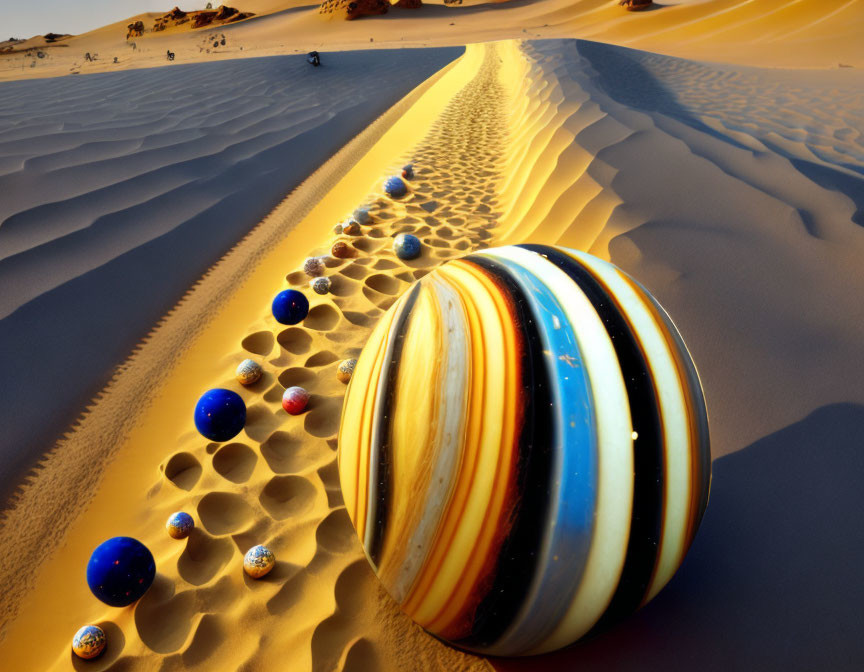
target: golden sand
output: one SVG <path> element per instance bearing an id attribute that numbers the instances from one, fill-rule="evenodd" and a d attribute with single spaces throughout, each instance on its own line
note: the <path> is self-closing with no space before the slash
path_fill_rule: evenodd
<path id="1" fill-rule="evenodd" d="M 6 635 L 3 657 L 23 667 L 64 669 L 70 659 L 66 631 L 85 621 L 103 624 L 115 645 L 98 664 L 104 666 L 121 657 L 138 669 L 148 669 L 169 653 L 186 669 L 211 669 L 215 661 L 229 670 L 248 662 L 272 667 L 289 655 L 301 669 L 366 669 L 369 659 L 423 661 L 423 668 L 486 669 L 486 663 L 454 651 L 421 633 L 384 595 L 367 564 L 340 500 L 334 445 L 344 387 L 334 375 L 339 359 L 357 355 L 373 322 L 411 282 L 434 264 L 482 244 L 491 237 L 498 157 L 505 100 L 484 95 L 488 80 L 498 80 L 496 50 L 477 47 L 416 95 L 412 105 L 285 238 L 269 252 L 199 335 L 192 335 L 149 406 L 117 450 L 87 510 L 70 524 L 65 545 L 48 560 Z M 155 554 L 159 576 L 140 604 L 122 610 L 105 608 L 89 594 L 85 581 L 69 581 L 70 567 L 84 568 L 91 549 L 105 537 L 122 534 L 139 537 Z M 373 224 L 359 237 L 345 237 L 360 254 L 327 270 L 334 283 L 331 295 L 313 298 L 309 317 L 298 327 L 279 326 L 269 313 L 269 299 L 286 284 L 303 287 L 309 279 L 299 270 L 306 256 L 325 253 L 334 239 L 331 228 L 364 201 L 372 205 Z M 227 445 L 210 444 L 193 430 L 191 410 L 197 397 L 210 386 L 236 389 L 249 407 L 246 431 Z M 106 408 L 138 374 L 136 360 L 158 357 L 160 332 L 143 346 L 106 396 L 97 402 L 80 430 L 92 437 L 116 419 Z M 379 178 L 410 160 L 419 163 L 412 199 L 403 204 L 381 197 Z M 255 583 L 242 574 L 242 554 L 256 543 L 267 543 L 280 563 L 267 578 Z M 410 230 L 430 241 L 421 258 L 403 265 L 390 250 L 390 235 Z M 199 526 L 187 542 L 176 542 L 165 534 L 164 522 L 174 510 L 187 510 Z M 301 384 L 313 395 L 306 414 L 291 418 L 280 408 L 283 388 Z M 234 368 L 247 356 L 263 363 L 263 380 L 246 389 L 234 380 Z M 55 614 L 50 626 L 55 645 L 33 648 L 22 634 L 42 623 L 47 610 Z M 474 133 L 464 127 L 468 111 L 487 107 L 490 113 L 474 116 Z M 160 327 L 163 332 L 182 319 L 182 306 Z M 438 204 L 431 217 L 419 204 L 432 200 Z M 77 606 L 60 614 L 52 607 L 60 602 Z M 488 147 L 486 163 L 479 162 L 476 147 Z M 75 451 L 75 432 L 60 451 Z M 475 166 L 475 175 L 462 178 L 462 166 Z M 270 218 L 285 218 L 297 210 L 277 211 Z M 404 149 L 425 135 L 425 139 L 408 154 Z M 220 266 L 210 276 L 216 279 L 228 271 Z"/>
<path id="2" fill-rule="evenodd" d="M 759 73 L 700 71 L 690 80 L 680 72 L 682 108 L 712 132 L 701 136 L 674 117 L 629 110 L 621 94 L 604 91 L 589 58 L 576 68 L 565 51 L 496 38 L 577 36 L 717 61 L 836 67 L 839 61 L 863 65 L 852 38 L 861 30 L 861 9 L 855 2 L 688 2 L 626 17 L 610 2 L 547 0 L 473 13 L 434 7 L 430 15 L 314 28 L 307 10 L 279 15 L 277 2 L 242 5 L 262 15 L 230 29 L 226 54 L 201 56 L 193 43 L 171 46 L 188 61 L 336 47 L 473 43 L 461 59 L 425 84 L 323 167 L 208 275 L 142 345 L 57 451 L 80 458 L 114 454 L 91 491 L 77 493 L 64 468 L 40 474 L 9 516 L 14 542 L 34 543 L 26 528 L 45 497 L 88 504 L 79 516 L 70 507 L 49 520 L 65 528 L 55 551 L 17 591 L 10 587 L 6 618 L 17 608 L 0 648 L 0 658 L 13 669 L 69 669 L 71 636 L 82 623 L 102 623 L 111 641 L 107 654 L 86 669 L 284 669 L 341 670 L 390 669 L 490 669 L 487 662 L 452 650 L 426 635 L 399 613 L 372 576 L 341 503 L 334 450 L 344 386 L 334 376 L 340 359 L 356 356 L 376 319 L 413 280 L 446 259 L 486 245 L 529 241 L 570 245 L 610 259 L 647 283 L 677 320 L 707 383 L 716 446 L 731 453 L 813 411 L 815 397 L 792 396 L 793 374 L 774 364 L 795 360 L 820 393 L 819 402 L 863 401 L 852 383 L 820 378 L 818 371 L 842 371 L 860 347 L 860 233 L 853 203 L 840 192 L 808 180 L 793 161 L 800 158 L 848 172 L 864 163 L 831 101 L 849 79 L 837 80 L 796 109 L 827 110 L 806 138 L 758 110 L 744 121 L 702 106 L 697 99 L 719 77 L 746 84 L 748 101 L 764 95 L 767 81 Z M 90 552 L 104 538 L 122 534 L 139 537 L 156 556 L 158 575 L 152 590 L 134 607 L 109 610 L 90 595 L 82 575 Z M 308 281 L 300 270 L 304 258 L 330 249 L 333 226 L 363 202 L 371 205 L 374 222 L 352 241 L 358 257 L 328 267 L 334 293 L 312 298 L 310 315 L 300 326 L 284 328 L 269 316 L 269 301 L 278 290 Z M 210 386 L 236 389 L 250 408 L 246 431 L 226 445 L 209 444 L 194 431 L 191 412 L 197 397 Z M 667 204 L 676 196 L 706 246 L 717 246 L 714 235 L 732 250 L 714 275 L 690 263 L 686 250 L 673 255 L 684 215 Z M 258 542 L 271 546 L 280 564 L 267 578 L 255 583 L 242 575 L 242 553 Z M 381 178 L 410 160 L 418 167 L 410 198 L 395 204 L 382 196 Z M 779 342 L 761 320 L 785 333 L 811 334 L 810 324 L 826 324 L 831 343 L 810 363 L 798 359 L 808 348 L 803 337 Z M 427 241 L 421 259 L 401 263 L 389 249 L 390 235 L 411 231 Z M 191 512 L 198 527 L 188 541 L 175 542 L 164 532 L 164 521 L 176 509 Z M 280 409 L 281 392 L 300 384 L 313 394 L 308 412 L 292 418 Z M 248 356 L 263 364 L 265 377 L 247 390 L 232 378 L 237 364 Z M 155 65 L 170 36 L 157 36 L 121 67 Z M 107 69 L 53 56 L 36 76 Z M 112 28 L 82 36 L 108 53 L 118 48 Z M 661 218 L 664 222 L 674 265 L 651 236 Z M 131 427 L 120 420 L 135 400 L 145 406 Z M 637 164 L 638 157 L 652 157 L 667 171 L 655 181 L 652 166 Z M 675 181 L 704 186 L 698 195 L 675 192 Z M 726 342 L 717 335 L 728 325 L 748 338 Z M 852 287 L 842 297 L 833 292 L 835 273 Z M 790 285 L 797 289 L 795 307 L 781 299 Z M 755 212 L 766 213 L 764 225 L 746 219 Z M 812 323 L 793 322 L 801 311 L 811 314 Z M 757 383 L 742 392 L 744 371 Z M 285 47 L 288 29 L 298 33 Z"/>

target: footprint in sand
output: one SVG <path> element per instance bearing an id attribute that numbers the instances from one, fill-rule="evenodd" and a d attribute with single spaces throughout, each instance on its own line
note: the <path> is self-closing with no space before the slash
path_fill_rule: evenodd
<path id="1" fill-rule="evenodd" d="M 402 284 L 392 275 L 382 273 L 369 276 L 364 283 L 370 288 L 382 294 L 391 295 L 395 295 L 399 293 L 402 288 Z"/>
<path id="2" fill-rule="evenodd" d="M 194 528 L 191 532 L 183 552 L 178 560 L 177 569 L 181 578 L 196 587 L 205 584 L 215 577 L 227 564 L 231 559 L 235 551 L 233 544 L 228 539 L 211 537 L 201 529 Z"/>
<path id="3" fill-rule="evenodd" d="M 307 353 L 311 349 L 312 338 L 304 329 L 292 327 L 284 330 L 279 333 L 276 339 L 282 348 L 292 354 L 299 355 Z"/>
<path id="4" fill-rule="evenodd" d="M 324 350 L 309 357 L 304 363 L 304 367 L 311 368 L 316 368 L 328 365 L 339 360 L 339 356 L 335 353 L 328 350 Z"/>
<path id="5" fill-rule="evenodd" d="M 245 337 L 241 343 L 241 347 L 248 352 L 254 354 L 262 356 L 266 356 L 272 351 L 274 344 L 274 337 L 272 333 L 268 331 L 260 331 Z"/>
<path id="6" fill-rule="evenodd" d="M 328 304 L 322 304 L 312 308 L 303 323 L 304 327 L 318 331 L 328 331 L 334 328 L 339 320 L 339 314 L 337 310 Z"/>
<path id="7" fill-rule="evenodd" d="M 330 553 L 339 554 L 350 551 L 355 543 L 353 528 L 345 508 L 341 507 L 331 511 L 328 515 L 319 525 L 316 531 L 316 540 L 319 546 Z"/>
<path id="8" fill-rule="evenodd" d="M 306 513 L 311 509 L 317 494 L 315 486 L 308 480 L 300 476 L 290 475 L 275 476 L 266 484 L 259 497 L 260 503 L 270 516 L 276 520 L 282 520 L 294 516 L 300 516 Z"/>
<path id="9" fill-rule="evenodd" d="M 219 448 L 213 457 L 212 461 L 214 470 L 229 481 L 240 484 L 247 481 L 254 470 L 257 460 L 257 455 L 250 447 L 242 443 L 232 443 Z"/>
<path id="10" fill-rule="evenodd" d="M 163 470 L 166 478 L 179 488 L 186 490 L 191 490 L 198 481 L 202 473 L 202 468 L 200 463 L 196 457 L 190 453 L 186 452 L 181 452 L 172 456 L 164 466 Z"/>
<path id="11" fill-rule="evenodd" d="M 199 501 L 197 509 L 199 519 L 206 530 L 215 536 L 224 535 L 236 532 L 249 526 L 254 519 L 254 512 L 244 498 L 238 494 L 227 492 L 209 492 Z"/>
<path id="12" fill-rule="evenodd" d="M 261 446 L 261 453 L 271 471 L 276 474 L 287 474 L 300 473 L 306 471 L 321 461 L 322 456 L 320 448 L 315 442 L 306 441 L 302 438 L 296 438 L 285 431 L 276 431 Z"/>
<path id="13" fill-rule="evenodd" d="M 359 639 L 351 637 L 349 641 L 345 641 L 346 633 L 354 630 L 352 621 L 368 604 L 367 598 L 372 589 L 371 583 L 375 581 L 365 561 L 360 559 L 342 571 L 337 580 L 334 591 L 336 602 L 336 612 L 317 626 L 312 637 L 313 671 L 328 671 L 344 668 L 344 662 Z M 364 658 L 375 655 L 374 649 L 367 643 L 369 650 Z"/>

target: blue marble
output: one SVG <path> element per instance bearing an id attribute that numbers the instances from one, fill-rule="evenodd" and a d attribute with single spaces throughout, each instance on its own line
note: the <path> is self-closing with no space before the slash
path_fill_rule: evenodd
<path id="1" fill-rule="evenodd" d="M 120 607 L 129 605 L 141 598 L 151 586 L 156 574 L 155 561 L 150 551 L 138 540 L 128 537 L 114 537 L 100 544 L 93 552 L 88 563 L 86 575 L 88 584 L 93 594 L 101 601 L 111 606 Z"/>
<path id="2" fill-rule="evenodd" d="M 213 441 L 221 442 L 229 440 L 238 434 L 245 427 L 246 415 L 246 407 L 241 397 L 236 393 L 230 390 L 219 388 L 214 388 L 204 393 L 197 402 L 194 415 L 194 421 L 197 429 L 204 437 Z"/>
<path id="3" fill-rule="evenodd" d="M 420 255 L 422 246 L 420 241 L 416 236 L 409 234 L 399 234 L 394 238 L 393 249 L 398 258 L 404 260 L 409 260 L 417 258 Z"/>
<path id="4" fill-rule="evenodd" d="M 400 177 L 395 176 L 388 179 L 385 184 L 384 188 L 387 195 L 393 198 L 401 198 L 405 196 L 408 190 L 406 184 Z"/>
<path id="5" fill-rule="evenodd" d="M 307 315 L 309 311 L 309 305 L 308 300 L 302 292 L 294 289 L 288 289 L 277 294 L 272 303 L 272 312 L 275 319 L 282 324 L 289 325 L 293 325 L 302 321 Z"/>

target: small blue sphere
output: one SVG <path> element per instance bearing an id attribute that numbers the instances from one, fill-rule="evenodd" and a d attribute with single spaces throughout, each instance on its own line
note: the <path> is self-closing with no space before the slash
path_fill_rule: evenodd
<path id="1" fill-rule="evenodd" d="M 307 315 L 309 311 L 309 305 L 308 300 L 302 292 L 294 289 L 288 289 L 277 294 L 272 303 L 272 312 L 276 320 L 282 324 L 289 325 L 293 325 L 302 321 Z"/>
<path id="2" fill-rule="evenodd" d="M 393 244 L 393 249 L 398 258 L 405 260 L 409 260 L 417 258 L 421 252 L 421 242 L 416 236 L 409 234 L 400 234 L 395 237 Z"/>
<path id="3" fill-rule="evenodd" d="M 394 176 L 388 179 L 385 184 L 385 191 L 391 198 L 400 198 L 406 195 L 408 190 L 406 185 L 402 178 Z"/>
<path id="4" fill-rule="evenodd" d="M 87 582 L 93 594 L 101 601 L 111 606 L 122 607 L 131 604 L 141 598 L 151 586 L 156 574 L 155 562 L 152 554 L 140 541 L 129 537 L 114 537 L 100 544 L 92 553 L 87 568 Z"/>
<path id="5" fill-rule="evenodd" d="M 246 419 L 246 407 L 241 397 L 236 393 L 230 390 L 219 388 L 214 388 L 204 393 L 198 400 L 194 414 L 194 421 L 197 429 L 204 437 L 213 441 L 221 442 L 229 440 L 235 436 L 244 428 Z"/>

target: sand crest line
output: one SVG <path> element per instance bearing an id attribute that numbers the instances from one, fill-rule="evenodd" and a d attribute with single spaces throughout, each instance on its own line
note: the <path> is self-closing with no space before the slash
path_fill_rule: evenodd
<path id="1" fill-rule="evenodd" d="M 422 95 L 458 63 L 457 59 L 413 90 L 341 149 L 295 189 L 212 267 L 154 327 L 132 351 L 126 361 L 117 367 L 110 381 L 85 407 L 84 411 L 52 449 L 40 460 L 10 497 L 7 507 L 0 515 L 0 533 L 5 541 L 0 552 L 0 588 L 5 596 L 0 612 L 0 641 L 41 564 L 63 540 L 67 528 L 77 515 L 84 510 L 98 487 L 102 470 L 170 374 L 171 366 L 210 323 L 208 316 L 240 286 L 248 272 L 311 211 L 314 206 Z M 38 558 L 14 553 L 15 549 L 37 546 L 44 550 Z M 78 505 L 73 509 L 65 504 L 73 501 Z M 99 470 L 89 466 L 100 463 Z"/>

